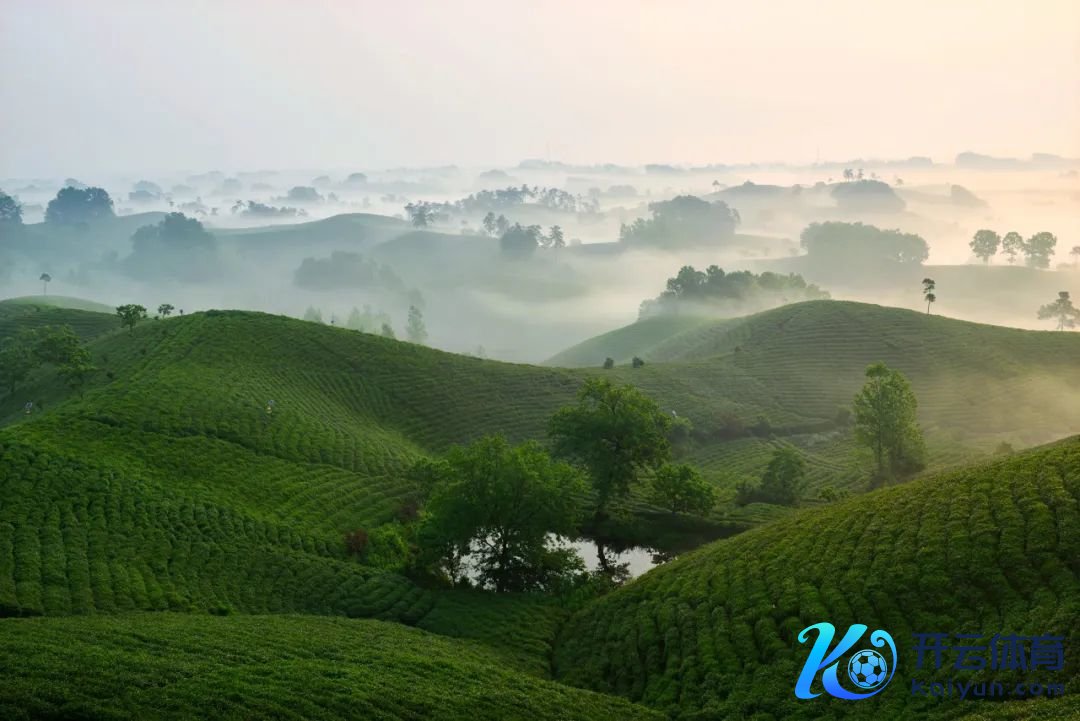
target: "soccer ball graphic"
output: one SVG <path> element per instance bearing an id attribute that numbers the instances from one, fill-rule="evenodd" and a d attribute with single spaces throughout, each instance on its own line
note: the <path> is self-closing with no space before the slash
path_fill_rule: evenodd
<path id="1" fill-rule="evenodd" d="M 886 679 L 887 671 L 887 665 L 883 656 L 875 650 L 865 649 L 856 653 L 849 661 L 848 670 L 850 679 L 859 687 L 865 689 L 871 689 L 877 687 Z"/>

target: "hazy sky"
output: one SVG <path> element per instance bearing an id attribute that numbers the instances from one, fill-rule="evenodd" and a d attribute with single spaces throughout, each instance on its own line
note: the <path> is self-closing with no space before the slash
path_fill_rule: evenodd
<path id="1" fill-rule="evenodd" d="M 4 0 L 0 13 L 0 176 L 70 175 L 138 171 L 333 167 L 355 169 L 427 164 L 512 164 L 524 157 L 549 157 L 576 162 L 716 162 L 925 155 L 946 161 L 961 150 L 1020 155 L 1041 151 L 1080 156 L 1080 3 L 1075 0 L 761 0 L 608 0 L 408 0 L 400 1 L 154 0 Z"/>

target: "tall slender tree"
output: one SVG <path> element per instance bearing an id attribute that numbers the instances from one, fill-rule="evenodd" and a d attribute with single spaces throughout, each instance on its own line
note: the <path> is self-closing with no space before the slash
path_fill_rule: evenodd
<path id="1" fill-rule="evenodd" d="M 1057 330 L 1062 331 L 1066 329 L 1075 328 L 1080 320 L 1080 309 L 1074 308 L 1069 291 L 1060 291 L 1057 300 L 1040 308 L 1037 314 L 1040 320 L 1057 319 Z"/>
<path id="2" fill-rule="evenodd" d="M 922 282 L 923 290 L 923 297 L 927 304 L 927 314 L 930 314 L 931 304 L 937 301 L 936 290 L 936 284 L 934 280 L 930 278 L 924 278 Z"/>
<path id="3" fill-rule="evenodd" d="M 43 282 L 43 295 L 47 295 L 47 290 L 48 284 L 52 279 L 49 273 L 42 273 L 39 280 Z"/>

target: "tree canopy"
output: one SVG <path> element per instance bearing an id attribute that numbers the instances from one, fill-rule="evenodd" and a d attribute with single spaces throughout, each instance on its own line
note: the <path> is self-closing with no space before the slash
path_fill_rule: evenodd
<path id="1" fill-rule="evenodd" d="M 867 367 L 865 384 L 854 400 L 855 438 L 872 452 L 878 477 L 905 474 L 922 468 L 925 451 L 921 432 L 916 417 L 917 401 L 908 381 L 900 372 L 889 368 L 883 363 L 878 362 Z"/>
<path id="2" fill-rule="evenodd" d="M 535 441 L 512 447 L 502 436 L 488 436 L 469 445 L 453 447 L 439 465 L 424 460 L 424 475 L 435 479 L 426 510 L 427 516 L 420 534 L 422 546 L 435 551 L 435 562 L 452 568 L 459 557 L 469 552 L 480 583 L 501 592 L 544 589 L 567 569 L 567 558 L 552 547 L 548 534 L 571 535 L 576 531 L 585 484 L 579 471 L 565 463 L 555 462 Z"/>
<path id="3" fill-rule="evenodd" d="M 48 203 L 45 215 L 45 222 L 60 225 L 72 225 L 90 222 L 104 218 L 114 217 L 113 201 L 105 190 L 99 187 L 77 188 L 69 186 L 61 189 L 55 198 Z"/>
<path id="4" fill-rule="evenodd" d="M 0 224 L 22 225 L 22 217 L 22 210 L 21 206 L 15 198 L 0 191 Z"/>
<path id="5" fill-rule="evenodd" d="M 827 299 L 830 295 L 816 285 L 807 283 L 800 275 L 793 274 L 783 275 L 767 271 L 760 274 L 744 271 L 726 272 L 714 264 L 700 272 L 690 265 L 682 267 L 675 276 L 667 280 L 665 289 L 657 298 L 642 302 L 639 318 L 676 314 L 686 311 L 700 313 L 735 307 L 744 312 L 749 305 L 754 310 L 805 300 Z"/>
<path id="6" fill-rule="evenodd" d="M 978 230 L 969 244 L 974 254 L 986 263 L 996 254 L 1001 242 L 1001 237 L 994 231 L 987 229 Z"/>
<path id="7" fill-rule="evenodd" d="M 124 261 L 127 272 L 137 278 L 166 278 L 190 281 L 200 281 L 220 277 L 222 269 L 217 257 L 217 239 L 205 229 L 200 221 L 177 211 L 166 215 L 158 224 L 139 227 L 132 236 L 132 253 Z"/>
<path id="8" fill-rule="evenodd" d="M 813 223 L 802 230 L 801 245 L 805 249 L 810 260 L 831 265 L 879 265 L 884 264 L 919 265 L 929 257 L 929 247 L 925 240 L 916 234 L 904 233 L 898 230 L 882 230 L 872 225 L 867 225 L 860 222 L 853 223 L 830 221 L 822 223 Z"/>
<path id="9" fill-rule="evenodd" d="M 625 497 L 642 470 L 657 468 L 669 459 L 671 451 L 668 435 L 672 422 L 668 414 L 661 411 L 656 402 L 631 385 L 617 385 L 604 378 L 589 378 L 583 385 L 575 405 L 562 408 L 554 414 L 548 426 L 555 454 L 580 464 L 588 473 L 595 495 L 594 522 L 599 523 L 605 519 L 611 501 Z"/>
<path id="10" fill-rule="evenodd" d="M 1080 322 L 1080 310 L 1075 307 L 1068 291 L 1060 291 L 1056 300 L 1041 307 L 1036 315 L 1042 320 L 1053 319 L 1057 321 L 1057 330 L 1063 330 L 1075 328 Z"/>
<path id="11" fill-rule="evenodd" d="M 695 196 L 681 195 L 668 200 L 650 203 L 647 207 L 653 216 L 649 219 L 639 218 L 629 225 L 622 225 L 620 231 L 620 242 L 632 245 L 664 247 L 686 247 L 718 245 L 731 238 L 740 221 L 739 213 L 722 201 L 709 202 Z"/>

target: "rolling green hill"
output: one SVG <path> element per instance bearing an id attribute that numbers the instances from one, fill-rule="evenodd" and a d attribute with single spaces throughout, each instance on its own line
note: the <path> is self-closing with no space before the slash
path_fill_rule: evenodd
<path id="1" fill-rule="evenodd" d="M 67 296 L 43 295 L 41 296 L 27 296 L 17 297 L 0 300 L 0 306 L 9 305 L 24 305 L 63 308 L 102 313 L 112 315 L 114 308 L 98 302 Z"/>
<path id="2" fill-rule="evenodd" d="M 907 688 L 912 677 L 929 678 L 915 670 L 912 632 L 1049 634 L 1067 635 L 1064 672 L 1043 672 L 1035 681 L 1077 683 L 1080 648 L 1070 642 L 1080 626 L 1080 437 L 1007 459 L 869 494 L 827 509 L 806 512 L 698 550 L 649 573 L 579 612 L 561 631 L 554 659 L 557 677 L 574 685 L 624 696 L 680 718 L 854 718 L 911 718 L 933 712 L 978 711 L 986 701 L 960 704 L 914 698 Z M 893 687 L 859 704 L 826 699 L 797 700 L 791 691 L 807 651 L 795 638 L 802 628 L 826 620 L 843 629 L 856 622 L 891 632 L 901 652 Z"/>
<path id="3" fill-rule="evenodd" d="M 385 721 L 435 719 L 599 721 L 664 718 L 658 713 L 615 698 L 571 688 L 506 668 L 498 656 L 477 643 L 447 639 L 396 624 L 298 616 L 255 616 L 224 618 L 175 614 L 135 614 L 126 616 L 53 619 L 0 619 L 0 716 L 9 721 L 36 719 L 360 719 Z"/>

